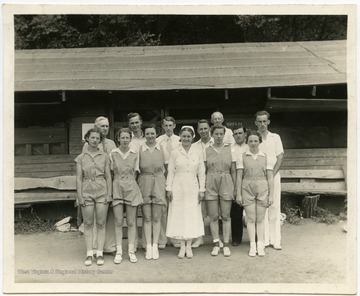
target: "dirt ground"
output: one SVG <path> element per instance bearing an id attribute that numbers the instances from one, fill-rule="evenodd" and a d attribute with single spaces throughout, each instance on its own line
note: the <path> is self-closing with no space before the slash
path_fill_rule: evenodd
<path id="1" fill-rule="evenodd" d="M 226 258 L 221 252 L 216 258 L 209 255 L 212 248 L 209 236 L 206 236 L 206 244 L 194 250 L 194 259 L 177 259 L 178 250 L 169 246 L 164 250 L 160 250 L 160 260 L 145 260 L 143 249 L 137 252 L 138 260 L 136 264 L 130 263 L 126 254 L 121 264 L 115 266 L 112 255 L 105 255 L 105 264 L 99 268 L 95 263 L 90 267 L 86 267 L 83 262 L 86 256 L 84 240 L 82 235 L 76 232 L 24 235 L 15 235 L 15 283 L 149 283 L 318 283 L 342 284 L 346 282 L 346 234 L 342 229 L 343 224 L 328 225 L 321 223 L 317 224 L 309 219 L 303 219 L 299 226 L 286 223 L 282 226 L 283 250 L 279 251 L 266 247 L 266 256 L 253 258 L 248 256 L 249 243 L 245 228 L 243 243 L 237 247 L 231 247 L 232 255 Z"/>

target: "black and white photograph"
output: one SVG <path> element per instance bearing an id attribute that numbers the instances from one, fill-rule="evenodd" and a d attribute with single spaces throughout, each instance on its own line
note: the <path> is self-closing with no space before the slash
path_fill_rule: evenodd
<path id="1" fill-rule="evenodd" d="M 356 294 L 356 138 L 356 5 L 257 5 L 209 6 L 31 5 L 3 5 L 4 48 L 4 181 L 3 213 L 4 217 L 4 293 L 221 293 Z"/>

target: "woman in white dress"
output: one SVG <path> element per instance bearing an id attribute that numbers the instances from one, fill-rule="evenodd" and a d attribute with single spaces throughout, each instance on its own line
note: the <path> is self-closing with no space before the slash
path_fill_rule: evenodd
<path id="1" fill-rule="evenodd" d="M 205 168 L 202 154 L 200 150 L 192 146 L 192 142 L 195 135 L 194 129 L 190 126 L 183 126 L 180 132 L 181 146 L 177 149 L 172 151 L 168 167 L 168 172 L 166 184 L 167 197 L 169 201 L 168 222 L 165 236 L 180 240 L 180 250 L 177 256 L 181 259 L 185 257 L 189 258 L 193 257 L 191 246 L 192 239 L 199 237 L 204 235 L 204 227 L 201 209 L 201 202 L 204 198 L 205 194 Z"/>

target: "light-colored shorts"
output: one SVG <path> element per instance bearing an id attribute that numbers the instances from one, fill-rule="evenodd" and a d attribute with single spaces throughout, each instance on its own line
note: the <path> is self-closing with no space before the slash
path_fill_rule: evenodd
<path id="1" fill-rule="evenodd" d="M 254 203 L 256 199 L 258 205 L 265 207 L 268 207 L 269 196 L 269 192 L 268 183 L 266 179 L 267 178 L 263 178 L 265 179 L 253 180 L 244 179 L 242 183 L 242 190 L 243 206 L 245 207 Z"/>
<path id="2" fill-rule="evenodd" d="M 205 200 L 208 201 L 223 199 L 223 200 L 230 201 L 234 199 L 234 186 L 232 178 L 229 173 L 219 172 L 211 172 L 206 175 L 206 185 Z"/>

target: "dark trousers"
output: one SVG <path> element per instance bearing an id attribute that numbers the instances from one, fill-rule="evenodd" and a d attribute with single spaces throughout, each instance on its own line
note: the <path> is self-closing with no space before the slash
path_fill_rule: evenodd
<path id="1" fill-rule="evenodd" d="M 232 203 L 232 204 L 230 216 L 231 216 L 231 226 L 232 238 L 232 242 L 236 242 L 240 243 L 242 242 L 243 232 L 243 207 L 239 205 L 235 202 Z"/>

